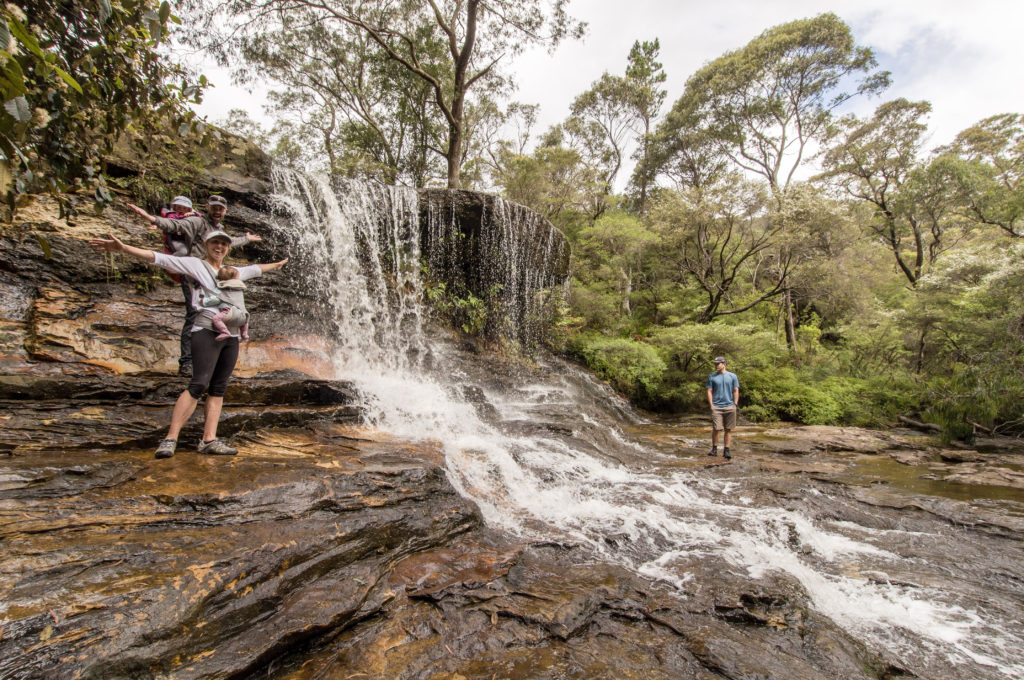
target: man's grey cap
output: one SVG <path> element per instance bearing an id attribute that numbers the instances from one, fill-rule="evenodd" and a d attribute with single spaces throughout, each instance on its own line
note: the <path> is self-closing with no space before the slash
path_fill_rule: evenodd
<path id="1" fill-rule="evenodd" d="M 726 363 L 726 358 L 723 356 L 719 356 L 715 358 L 713 362 L 714 364 L 721 363 Z"/>
<path id="2" fill-rule="evenodd" d="M 227 203 L 226 199 L 222 196 L 216 195 L 211 195 L 207 200 L 207 207 L 215 205 L 219 205 L 227 208 Z"/>
<path id="3" fill-rule="evenodd" d="M 180 196 L 180 195 L 173 198 L 170 202 L 171 206 L 179 205 L 187 208 L 191 210 L 193 206 L 191 199 L 185 196 Z"/>
<path id="4" fill-rule="evenodd" d="M 213 229 L 205 234 L 203 238 L 204 244 L 213 238 L 218 237 L 226 239 L 229 241 L 231 240 L 231 236 L 225 231 L 221 229 Z"/>

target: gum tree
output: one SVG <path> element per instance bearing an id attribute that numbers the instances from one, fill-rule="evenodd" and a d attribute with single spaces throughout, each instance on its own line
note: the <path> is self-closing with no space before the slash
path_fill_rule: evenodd
<path id="1" fill-rule="evenodd" d="M 585 91 L 576 97 L 570 107 L 570 116 L 561 126 L 572 148 L 577 148 L 595 170 L 600 171 L 604 177 L 606 194 L 611 194 L 629 148 L 635 147 L 633 158 L 638 161 L 638 168 L 633 178 L 639 194 L 638 212 L 644 212 L 650 176 L 648 171 L 651 142 L 651 128 L 665 97 L 665 91 L 659 86 L 667 79 L 656 59 L 660 48 L 658 40 L 650 42 L 635 42 L 628 56 L 625 76 L 613 75 L 606 72 Z"/>
<path id="2" fill-rule="evenodd" d="M 678 271 L 696 283 L 702 293 L 703 301 L 694 321 L 699 324 L 707 324 L 719 317 L 739 314 L 781 294 L 790 265 L 790 255 L 786 250 L 780 258 L 772 251 L 781 231 L 781 222 L 767 219 L 766 210 L 768 199 L 762 187 L 733 173 L 701 191 L 664 192 L 653 202 L 649 215 L 652 231 L 661 237 L 661 249 L 673 260 Z M 763 286 L 761 280 L 770 280 Z"/>
<path id="3" fill-rule="evenodd" d="M 820 176 L 828 179 L 852 197 L 865 202 L 874 209 L 873 219 L 868 224 L 869 230 L 891 250 L 900 270 L 913 287 L 926 269 L 966 226 L 954 213 L 955 201 L 953 174 L 948 157 L 941 156 L 925 163 L 920 157 L 926 127 L 924 119 L 932 108 L 929 103 L 898 99 L 879 106 L 872 118 L 865 120 L 851 118 L 842 122 L 822 160 L 825 172 Z"/>
<path id="4" fill-rule="evenodd" d="M 969 217 L 981 224 L 996 227 L 1013 238 L 1024 238 L 1024 114 L 1001 114 L 986 118 L 958 134 L 951 145 L 943 149 L 954 183 L 958 203 Z"/>
<path id="5" fill-rule="evenodd" d="M 872 72 L 877 63 L 870 48 L 856 45 L 848 26 L 834 14 L 828 13 L 770 28 L 742 48 L 727 53 L 700 69 L 688 80 L 683 96 L 676 102 L 659 131 L 660 142 L 671 148 L 695 132 L 742 170 L 765 178 L 776 197 L 787 189 L 805 159 L 810 144 L 824 140 L 830 129 L 835 109 L 856 95 L 877 93 L 889 85 L 889 72 Z M 852 92 L 840 86 L 853 83 Z"/>
<path id="6" fill-rule="evenodd" d="M 499 69 L 503 61 L 532 45 L 556 46 L 563 38 L 581 35 L 584 27 L 566 14 L 566 0 L 224 0 L 210 16 L 209 33 L 220 45 L 238 47 L 249 41 L 271 36 L 285 23 L 312 33 L 322 30 L 340 38 L 344 49 L 360 50 L 357 35 L 369 41 L 380 54 L 429 90 L 431 113 L 447 129 L 441 151 L 445 160 L 447 187 L 461 187 L 471 93 L 481 88 L 498 91 L 508 82 Z M 408 83 L 403 79 L 384 82 L 398 97 Z"/>
<path id="7" fill-rule="evenodd" d="M 687 82 L 683 95 L 675 104 L 658 131 L 662 173 L 667 168 L 688 170 L 686 164 L 680 165 L 678 155 L 711 160 L 722 157 L 736 168 L 766 180 L 778 209 L 810 149 L 829 135 L 836 108 L 857 95 L 877 93 L 889 85 L 889 72 L 873 71 L 877 65 L 871 48 L 857 45 L 848 26 L 836 14 L 826 13 L 816 17 L 794 21 L 771 28 L 740 49 L 725 54 L 696 72 Z M 782 305 L 785 318 L 793 319 L 792 292 L 783 284 Z M 787 322 L 787 342 L 795 349 L 795 324 Z"/>

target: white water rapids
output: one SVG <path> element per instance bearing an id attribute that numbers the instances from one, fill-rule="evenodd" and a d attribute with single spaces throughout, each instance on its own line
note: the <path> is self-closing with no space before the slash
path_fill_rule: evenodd
<path id="1" fill-rule="evenodd" d="M 340 346 L 334 357 L 336 377 L 354 381 L 363 398 L 369 423 L 393 436 L 440 442 L 445 452 L 449 477 L 459 492 L 477 502 L 488 524 L 523 537 L 585 544 L 594 554 L 675 586 L 682 593 L 700 587 L 699 578 L 719 571 L 754 580 L 779 574 L 802 587 L 810 606 L 886 657 L 923 677 L 966 678 L 1024 678 L 1024 639 L 1019 612 L 1006 605 L 987 603 L 978 588 L 957 588 L 957 554 L 941 565 L 927 546 L 952 539 L 938 521 L 931 530 L 918 527 L 879 530 L 853 522 L 817 520 L 783 499 L 770 504 L 737 464 L 722 470 L 674 468 L 669 456 L 622 432 L 622 424 L 641 420 L 586 373 L 550 358 L 543 379 L 491 381 L 442 339 L 428 337 L 421 261 L 420 212 L 425 209 L 433 229 L 444 228 L 446 216 L 420 204 L 415 191 L 364 184 L 331 184 L 327 179 L 277 173 L 275 199 L 308 285 L 324 298 Z M 511 240 L 503 246 L 503 267 L 512 271 L 520 259 Z M 807 488 L 809 503 L 840 503 L 815 486 Z M 494 410 L 484 418 L 478 399 L 466 398 L 466 386 L 474 386 Z M 513 210 L 490 218 L 508 219 Z"/>

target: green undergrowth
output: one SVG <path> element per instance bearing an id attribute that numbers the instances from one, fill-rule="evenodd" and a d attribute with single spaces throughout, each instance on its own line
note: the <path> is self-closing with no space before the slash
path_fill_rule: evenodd
<path id="1" fill-rule="evenodd" d="M 782 421 L 819 425 L 881 426 L 893 422 L 900 414 L 913 413 L 921 402 L 923 385 L 911 376 L 886 374 L 862 376 L 835 375 L 832 357 L 822 357 L 813 365 L 796 365 L 784 346 L 772 334 L 748 325 L 711 324 L 665 328 L 649 337 L 610 337 L 598 333 L 580 334 L 565 343 L 567 353 L 577 359 L 638 406 L 660 412 L 681 412 L 707 408 L 706 380 L 713 371 L 712 358 L 723 353 L 730 358 L 729 369 L 738 375 L 741 386 L 741 409 L 744 416 L 755 422 Z"/>

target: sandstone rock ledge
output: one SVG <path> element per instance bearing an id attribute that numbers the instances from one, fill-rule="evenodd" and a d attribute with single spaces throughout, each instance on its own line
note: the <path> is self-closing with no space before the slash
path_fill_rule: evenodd
<path id="1" fill-rule="evenodd" d="M 185 446 L 171 460 L 155 461 L 149 448 L 35 448 L 0 457 L 0 678 L 418 678 L 439 680 L 499 678 L 893 678 L 902 674 L 808 609 L 800 591 L 739 584 L 735 579 L 685 594 L 645 580 L 621 568 L 593 561 L 585 552 L 568 545 L 518 543 L 485 529 L 475 506 L 456 494 L 446 479 L 441 452 L 429 442 L 407 443 L 330 417 L 295 426 L 266 426 L 236 436 L 243 453 L 235 458 L 202 457 Z M 115 418 L 121 409 L 96 405 L 96 418 Z M 714 564 L 698 580 L 715 584 Z"/>

